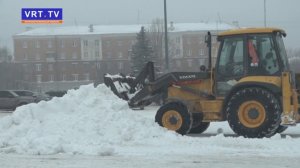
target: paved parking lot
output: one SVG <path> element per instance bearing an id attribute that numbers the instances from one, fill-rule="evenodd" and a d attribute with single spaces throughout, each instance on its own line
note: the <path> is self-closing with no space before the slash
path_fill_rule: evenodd
<path id="1" fill-rule="evenodd" d="M 5 116 L 13 114 L 12 113 L 12 111 L 1 111 L 0 109 L 0 118 Z"/>

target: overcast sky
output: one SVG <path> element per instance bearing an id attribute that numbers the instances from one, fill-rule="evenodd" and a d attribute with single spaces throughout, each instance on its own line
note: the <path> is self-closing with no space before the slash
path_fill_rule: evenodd
<path id="1" fill-rule="evenodd" d="M 159 17 L 163 19 L 163 0 L 0 0 L 0 46 L 12 46 L 11 35 L 24 31 L 26 26 L 39 27 L 44 27 L 49 25 L 27 25 L 21 24 L 21 8 L 32 7 L 42 8 L 45 7 L 54 7 L 63 8 L 64 24 L 59 26 L 70 25 L 109 24 L 127 24 L 150 23 L 152 19 Z M 216 21 L 221 20 L 224 22 L 231 23 L 238 20 L 240 26 L 245 27 L 256 27 L 264 25 L 264 12 L 263 8 L 264 0 L 188 0 L 167 0 L 168 5 L 168 21 L 181 22 L 186 22 Z M 285 29 L 288 35 L 286 39 L 286 44 L 287 48 L 300 48 L 299 32 L 300 28 L 300 0 L 267 0 L 267 26 L 279 27 Z"/>

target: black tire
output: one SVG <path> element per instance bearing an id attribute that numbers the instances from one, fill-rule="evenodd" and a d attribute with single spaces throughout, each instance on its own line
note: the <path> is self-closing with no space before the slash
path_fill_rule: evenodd
<path id="1" fill-rule="evenodd" d="M 280 123 L 281 108 L 280 103 L 276 97 L 270 92 L 264 89 L 254 87 L 252 88 L 245 88 L 238 91 L 231 97 L 227 105 L 226 112 L 228 121 L 230 126 L 235 133 L 242 136 L 249 138 L 260 138 L 273 136 L 278 128 Z"/>
<path id="2" fill-rule="evenodd" d="M 276 133 L 283 133 L 288 127 L 287 126 L 283 126 L 281 125 L 277 128 Z"/>
<path id="3" fill-rule="evenodd" d="M 195 126 L 190 129 L 189 133 L 194 134 L 200 134 L 207 130 L 208 126 L 209 128 L 210 122 L 201 122 L 199 123 Z"/>
<path id="4" fill-rule="evenodd" d="M 160 107 L 160 108 L 157 112 L 155 118 L 155 122 L 156 122 L 161 126 L 166 128 L 170 130 L 176 131 L 178 133 L 182 135 L 186 135 L 188 133 L 192 126 L 192 116 L 190 112 L 188 110 L 186 106 L 181 103 L 177 102 L 170 102 Z"/>

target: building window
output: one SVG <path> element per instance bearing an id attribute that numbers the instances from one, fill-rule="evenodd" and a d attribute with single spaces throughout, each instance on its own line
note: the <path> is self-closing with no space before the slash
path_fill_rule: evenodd
<path id="1" fill-rule="evenodd" d="M 88 45 L 88 40 L 84 40 L 84 46 L 87 47 Z"/>
<path id="2" fill-rule="evenodd" d="M 73 47 L 77 47 L 77 45 L 76 41 L 73 41 L 72 45 Z"/>
<path id="3" fill-rule="evenodd" d="M 62 74 L 62 81 L 66 81 L 67 77 L 66 78 L 66 74 Z"/>
<path id="4" fill-rule="evenodd" d="M 106 41 L 106 45 L 109 46 L 111 45 L 111 42 L 110 41 Z"/>
<path id="5" fill-rule="evenodd" d="M 36 79 L 37 83 L 41 83 L 42 79 L 42 75 L 36 75 Z"/>
<path id="6" fill-rule="evenodd" d="M 199 63 L 200 67 L 201 65 L 205 65 L 205 59 L 199 59 Z"/>
<path id="7" fill-rule="evenodd" d="M 52 82 L 54 81 L 54 75 L 51 74 L 49 77 L 49 81 Z"/>
<path id="8" fill-rule="evenodd" d="M 22 64 L 23 68 L 23 70 L 25 73 L 29 71 L 28 68 L 27 64 Z"/>
<path id="9" fill-rule="evenodd" d="M 89 81 L 90 79 L 90 74 L 88 73 L 84 74 L 83 75 L 85 81 Z"/>
<path id="10" fill-rule="evenodd" d="M 29 75 L 24 75 L 25 82 L 26 81 L 30 80 L 29 79 Z"/>
<path id="11" fill-rule="evenodd" d="M 87 58 L 88 56 L 88 52 L 84 52 L 84 57 Z"/>
<path id="12" fill-rule="evenodd" d="M 177 67 L 181 67 L 181 61 L 180 60 L 176 60 L 176 65 Z"/>
<path id="13" fill-rule="evenodd" d="M 176 55 L 180 55 L 180 49 L 176 49 Z"/>
<path id="14" fill-rule="evenodd" d="M 78 53 L 74 52 L 72 54 L 72 59 L 77 59 L 77 54 Z"/>
<path id="15" fill-rule="evenodd" d="M 40 59 L 40 54 L 38 53 L 36 53 L 36 58 L 35 56 L 36 60 L 40 60 L 41 58 Z"/>
<path id="16" fill-rule="evenodd" d="M 64 40 L 60 40 L 60 47 L 63 48 L 64 48 Z"/>
<path id="17" fill-rule="evenodd" d="M 27 41 L 23 41 L 22 46 L 24 48 L 28 48 Z"/>
<path id="18" fill-rule="evenodd" d="M 28 54 L 26 53 L 25 52 L 23 56 L 24 60 L 28 60 Z"/>
<path id="19" fill-rule="evenodd" d="M 95 40 L 95 46 L 99 46 L 100 45 L 100 41 L 99 40 Z"/>
<path id="20" fill-rule="evenodd" d="M 95 51 L 95 57 L 100 57 L 100 52 L 99 51 Z"/>
<path id="21" fill-rule="evenodd" d="M 119 70 L 121 70 L 125 67 L 124 66 L 123 62 L 119 62 L 118 65 Z"/>
<path id="22" fill-rule="evenodd" d="M 35 41 L 35 46 L 36 48 L 40 48 L 40 44 L 38 40 Z"/>
<path id="23" fill-rule="evenodd" d="M 96 64 L 97 69 L 100 69 L 101 68 L 101 64 L 99 62 L 97 63 Z"/>
<path id="24" fill-rule="evenodd" d="M 192 67 L 193 60 L 192 59 L 188 59 L 187 61 L 188 63 L 188 67 Z"/>
<path id="25" fill-rule="evenodd" d="M 34 65 L 36 66 L 36 71 L 41 71 L 42 66 L 43 65 L 39 64 Z"/>
<path id="26" fill-rule="evenodd" d="M 199 51 L 199 55 L 202 56 L 204 55 L 204 49 L 200 49 Z"/>
<path id="27" fill-rule="evenodd" d="M 187 51 L 187 56 L 191 57 L 190 56 L 192 55 L 192 51 L 190 50 Z"/>
<path id="28" fill-rule="evenodd" d="M 110 63 L 108 61 L 106 64 L 107 69 L 110 69 Z"/>
<path id="29" fill-rule="evenodd" d="M 73 81 L 78 81 L 79 74 L 72 74 L 73 78 Z"/>
<path id="30" fill-rule="evenodd" d="M 191 43 L 190 39 L 185 40 L 187 41 L 187 45 L 190 45 Z"/>
<path id="31" fill-rule="evenodd" d="M 180 37 L 176 37 L 176 43 L 180 43 L 181 39 L 180 41 Z"/>
<path id="32" fill-rule="evenodd" d="M 52 48 L 52 41 L 50 39 L 48 42 L 48 48 Z"/>
<path id="33" fill-rule="evenodd" d="M 199 38 L 199 44 L 200 44 L 204 43 L 204 39 L 201 35 Z"/>
<path id="34" fill-rule="evenodd" d="M 53 71 L 53 64 L 48 64 L 48 71 Z"/>
<path id="35" fill-rule="evenodd" d="M 107 58 L 111 58 L 112 57 L 112 53 L 111 52 L 107 52 Z"/>
<path id="36" fill-rule="evenodd" d="M 65 59 L 66 57 L 65 58 L 65 53 L 63 52 L 61 53 L 60 54 L 60 59 Z"/>
<path id="37" fill-rule="evenodd" d="M 118 56 L 119 54 L 119 58 L 122 58 L 123 57 L 123 53 L 121 52 L 119 52 Z"/>
<path id="38" fill-rule="evenodd" d="M 122 41 L 118 41 L 117 44 L 117 46 L 122 46 Z"/>

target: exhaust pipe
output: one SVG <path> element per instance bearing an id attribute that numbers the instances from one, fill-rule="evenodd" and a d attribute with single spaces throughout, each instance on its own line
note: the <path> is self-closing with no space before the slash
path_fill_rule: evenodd
<path id="1" fill-rule="evenodd" d="M 205 41 L 207 45 L 208 49 L 208 70 L 211 70 L 212 64 L 212 59 L 211 50 L 212 46 L 211 41 L 211 34 L 209 31 L 205 37 Z"/>

